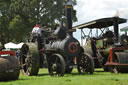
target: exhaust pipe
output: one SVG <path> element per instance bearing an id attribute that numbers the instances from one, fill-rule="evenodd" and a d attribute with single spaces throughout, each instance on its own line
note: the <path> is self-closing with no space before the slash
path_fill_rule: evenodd
<path id="1" fill-rule="evenodd" d="M 115 42 L 113 43 L 117 44 L 119 40 L 119 17 L 113 17 L 113 21 L 114 29 L 114 40 Z"/>
<path id="2" fill-rule="evenodd" d="M 73 9 L 72 3 L 73 5 L 72 0 L 70 0 L 66 3 L 65 7 L 66 17 L 67 31 L 68 29 L 67 35 L 72 36 L 72 31 L 70 31 L 72 28 L 72 7 Z"/>

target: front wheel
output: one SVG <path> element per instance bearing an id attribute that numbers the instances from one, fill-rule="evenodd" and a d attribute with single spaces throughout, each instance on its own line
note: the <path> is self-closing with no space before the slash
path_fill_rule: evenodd
<path id="1" fill-rule="evenodd" d="M 64 76 L 65 70 L 65 62 L 63 57 L 59 54 L 54 54 L 49 58 L 48 63 L 48 70 L 50 75 L 53 76 Z"/>
<path id="2" fill-rule="evenodd" d="M 80 57 L 77 57 L 77 68 L 79 73 L 88 73 L 93 74 L 94 70 L 94 61 L 92 57 L 92 56 L 87 53 L 83 53 Z"/>

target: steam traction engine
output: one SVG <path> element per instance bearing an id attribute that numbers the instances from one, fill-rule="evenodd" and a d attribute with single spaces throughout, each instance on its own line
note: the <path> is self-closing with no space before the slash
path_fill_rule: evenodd
<path id="1" fill-rule="evenodd" d="M 117 17 L 111 17 L 103 18 L 91 21 L 74 27 L 74 29 L 81 29 L 81 38 L 83 39 L 85 38 L 87 40 L 85 45 L 83 46 L 85 53 L 86 53 L 90 54 L 93 58 L 95 62 L 95 68 L 101 68 L 101 66 L 104 70 L 105 71 L 110 71 L 115 73 L 120 72 L 128 72 L 128 41 L 128 37 L 127 35 L 123 35 L 119 36 L 119 24 L 126 23 L 127 21 L 126 19 L 122 18 L 120 18 L 116 16 Z M 92 30 L 93 30 L 96 29 L 96 36 L 92 36 Z M 89 35 L 85 35 L 88 33 L 83 33 L 87 31 L 82 29 L 90 29 Z M 113 26 L 113 29 L 111 30 L 109 30 L 110 25 L 111 26 Z M 126 29 L 121 29 L 124 31 L 128 30 L 125 28 Z M 99 32 L 100 34 L 97 33 Z"/>
<path id="2" fill-rule="evenodd" d="M 28 43 L 23 45 L 21 51 L 21 56 L 20 60 L 22 69 L 22 72 L 26 75 L 36 75 L 38 74 L 39 66 L 40 63 L 39 62 L 41 59 L 42 58 L 46 57 L 48 64 L 48 70 L 50 75 L 53 76 L 55 75 L 62 76 L 65 74 L 63 73 L 71 73 L 74 66 L 77 66 L 79 74 L 80 73 L 90 72 L 90 74 L 92 74 L 94 70 L 94 62 L 92 58 L 87 54 L 84 54 L 84 50 L 83 49 L 80 45 L 78 41 L 78 40 L 75 39 L 72 34 L 74 30 L 72 30 L 72 22 L 71 15 L 72 5 L 68 5 L 70 4 L 66 5 L 67 26 L 68 27 L 65 27 L 62 25 L 58 27 L 54 30 L 47 30 L 42 33 L 42 35 L 39 40 L 42 40 L 39 42 L 38 40 L 38 48 L 36 44 L 32 43 Z M 39 56 L 40 54 L 40 58 Z M 76 63 L 75 61 L 76 59 Z"/>
<path id="3" fill-rule="evenodd" d="M 13 51 L 4 51 L 4 44 L 2 39 L 0 39 L 0 81 L 6 81 L 13 80 L 17 80 L 19 76 L 20 71 L 20 67 L 19 66 L 18 61 L 15 56 L 15 52 Z"/>

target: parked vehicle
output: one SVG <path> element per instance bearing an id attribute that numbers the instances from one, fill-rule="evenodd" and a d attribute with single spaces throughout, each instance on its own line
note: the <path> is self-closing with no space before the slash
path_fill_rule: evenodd
<path id="1" fill-rule="evenodd" d="M 23 74 L 28 75 L 37 75 L 39 70 L 39 66 L 42 62 L 40 61 L 46 57 L 48 65 L 48 70 L 50 75 L 53 76 L 57 75 L 58 76 L 63 76 L 65 72 L 66 73 L 71 73 L 73 68 L 73 67 L 77 67 L 79 73 L 88 73 L 92 74 L 94 70 L 94 62 L 90 55 L 86 54 L 83 49 L 80 45 L 77 39 L 74 38 L 72 34 L 75 30 L 72 29 L 72 17 L 71 19 L 72 14 L 71 13 L 72 9 L 72 5 L 69 5 L 69 4 L 65 6 L 67 19 L 67 25 L 65 28 L 62 24 L 54 30 L 48 30 L 42 31 L 42 35 L 37 39 L 41 41 L 40 42 L 38 41 L 36 45 L 36 43 L 28 43 L 23 45 L 21 49 L 21 53 L 20 64 L 21 65 Z"/>
<path id="2" fill-rule="evenodd" d="M 19 78 L 20 68 L 18 63 L 18 59 L 16 58 L 15 53 L 14 51 L 8 51 L 4 50 L 4 43 L 2 42 L 2 38 L 0 41 L 0 81 L 3 81 L 16 80 Z"/>
<path id="3" fill-rule="evenodd" d="M 126 50 L 128 50 L 128 44 L 124 44 L 119 36 L 119 30 L 118 25 L 122 23 L 126 23 L 126 19 L 121 18 L 117 17 L 108 17 L 110 18 L 105 18 L 99 19 L 89 22 L 73 27 L 73 29 L 81 29 L 81 34 L 82 40 L 85 39 L 86 39 L 86 43 L 87 44 L 83 45 L 85 54 L 86 53 L 89 53 L 94 60 L 95 62 L 95 67 L 98 68 L 103 67 L 105 71 L 107 71 L 109 70 L 113 72 L 128 72 L 127 67 L 128 69 L 128 63 L 127 58 L 128 58 Z M 89 35 L 86 35 L 85 31 L 82 29 L 88 29 L 86 28 L 90 29 Z M 93 30 L 96 29 L 96 36 L 92 36 L 92 30 Z M 113 26 L 113 29 L 111 30 L 109 30 L 110 25 L 111 26 Z M 98 34 L 100 29 L 100 34 Z"/>

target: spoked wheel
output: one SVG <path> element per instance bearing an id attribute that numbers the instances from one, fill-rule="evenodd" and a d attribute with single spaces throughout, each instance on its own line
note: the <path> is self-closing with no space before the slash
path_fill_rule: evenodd
<path id="1" fill-rule="evenodd" d="M 87 53 L 82 54 L 80 57 L 77 57 L 77 66 L 78 64 L 77 68 L 79 73 L 88 73 L 93 74 L 94 70 L 94 63 L 93 58 Z"/>
<path id="2" fill-rule="evenodd" d="M 37 75 L 39 70 L 39 54 L 37 48 L 37 47 L 34 43 L 30 43 L 28 44 L 24 44 L 21 49 L 20 66 L 21 65 L 22 70 L 21 70 L 24 75 L 32 76 L 33 75 Z"/>
<path id="3" fill-rule="evenodd" d="M 54 54 L 49 58 L 48 63 L 48 70 L 50 75 L 53 76 L 63 76 L 65 72 L 65 62 L 63 58 L 60 54 Z"/>

